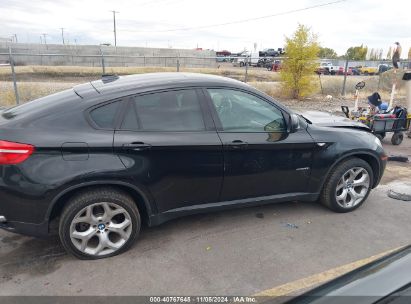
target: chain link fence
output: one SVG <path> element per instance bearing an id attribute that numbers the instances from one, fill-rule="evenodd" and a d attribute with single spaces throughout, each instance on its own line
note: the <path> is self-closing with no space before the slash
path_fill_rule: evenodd
<path id="1" fill-rule="evenodd" d="M 104 74 L 112 74 L 123 75 L 156 72 L 192 72 L 218 75 L 232 78 L 246 82 L 272 96 L 277 98 L 286 97 L 282 95 L 280 71 L 284 57 L 208 56 L 204 55 L 198 56 L 183 55 L 165 56 L 150 56 L 132 55 L 123 53 L 117 54 L 105 52 L 103 48 L 98 48 L 100 54 L 86 54 L 77 50 L 66 53 L 56 54 L 44 52 L 40 53 L 14 52 L 10 47 L 8 52 L 0 52 L 0 106 L 11 106 L 72 87 L 77 84 L 99 79 Z M 364 95 L 379 92 L 384 99 L 390 99 L 393 82 L 397 83 L 396 98 L 400 103 L 405 97 L 405 88 L 401 79 L 404 70 L 410 67 L 410 62 L 401 62 L 401 68 L 398 73 L 394 74 L 388 61 L 343 61 L 321 60 L 318 70 L 313 72 L 313 77 L 318 87 L 315 97 L 322 98 L 331 96 L 335 98 L 351 98 L 355 93 L 355 84 L 361 81 L 365 81 L 366 87 L 362 93 Z M 333 69 L 328 69 L 322 63 L 332 63 Z"/>

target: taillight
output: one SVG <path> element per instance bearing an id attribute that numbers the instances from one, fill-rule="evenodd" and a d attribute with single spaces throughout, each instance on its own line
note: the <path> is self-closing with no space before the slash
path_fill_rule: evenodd
<path id="1" fill-rule="evenodd" d="M 22 162 L 26 160 L 34 151 L 34 146 L 27 144 L 17 143 L 6 141 L 0 140 L 0 165 L 8 165 L 17 164 Z"/>

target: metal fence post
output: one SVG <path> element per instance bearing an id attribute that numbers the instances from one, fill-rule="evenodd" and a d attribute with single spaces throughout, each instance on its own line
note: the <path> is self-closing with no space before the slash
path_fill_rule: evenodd
<path id="1" fill-rule="evenodd" d="M 101 47 L 100 48 L 101 57 L 102 67 L 103 75 L 107 74 L 105 72 L 105 61 L 103 51 Z"/>
<path id="2" fill-rule="evenodd" d="M 177 60 L 177 72 L 179 72 L 180 68 L 180 62 L 178 58 Z"/>
<path id="3" fill-rule="evenodd" d="M 323 86 L 322 87 L 321 73 L 318 74 L 319 78 L 319 81 L 322 95 L 324 95 Z"/>
<path id="4" fill-rule="evenodd" d="M 248 77 L 248 57 L 246 57 L 245 60 L 245 78 L 244 82 L 247 83 Z"/>
<path id="5" fill-rule="evenodd" d="M 342 90 L 341 94 L 344 98 L 346 94 L 346 82 L 348 70 L 348 64 L 349 62 L 348 57 L 346 60 L 344 73 L 344 77 Z"/>
<path id="6" fill-rule="evenodd" d="M 19 98 L 19 95 L 17 85 L 16 76 L 14 66 L 14 61 L 12 55 L 11 47 L 9 47 L 9 58 L 12 74 L 14 90 L 15 94 L 16 103 L 18 106 L 20 102 Z"/>

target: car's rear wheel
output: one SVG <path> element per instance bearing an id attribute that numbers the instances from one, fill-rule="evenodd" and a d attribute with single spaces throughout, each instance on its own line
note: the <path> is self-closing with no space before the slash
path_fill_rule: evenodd
<path id="1" fill-rule="evenodd" d="M 343 213 L 351 211 L 361 206 L 367 198 L 371 190 L 374 178 L 372 169 L 366 161 L 358 158 L 351 158 L 337 165 L 330 174 L 324 186 L 320 199 L 322 204 L 334 211 Z"/>
<path id="2" fill-rule="evenodd" d="M 65 249 L 73 255 L 81 259 L 98 259 L 113 256 L 121 253 L 127 250 L 134 242 L 137 238 L 139 234 L 141 226 L 141 218 L 137 207 L 134 201 L 128 194 L 113 188 L 100 188 L 92 190 L 80 192 L 69 200 L 61 216 L 59 228 L 59 233 L 61 241 Z"/>

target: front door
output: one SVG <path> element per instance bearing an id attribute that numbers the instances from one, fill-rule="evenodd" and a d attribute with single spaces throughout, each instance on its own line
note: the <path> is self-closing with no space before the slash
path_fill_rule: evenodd
<path id="1" fill-rule="evenodd" d="M 286 113 L 267 100 L 251 93 L 239 90 L 222 88 L 207 89 L 209 101 L 224 149 L 224 179 L 221 200 L 224 201 L 281 194 L 302 193 L 306 192 L 310 176 L 312 153 L 315 143 L 305 129 L 301 129 L 294 133 L 287 132 Z"/>
<path id="2" fill-rule="evenodd" d="M 137 183 L 143 185 L 154 199 L 159 212 L 195 205 L 214 202 L 218 201 L 222 183 L 223 167 L 223 155 L 221 142 L 216 132 L 207 127 L 203 109 L 197 90 L 193 89 L 186 89 L 182 90 L 166 91 L 135 96 L 131 98 L 120 130 L 115 131 L 114 145 L 115 150 Z"/>

